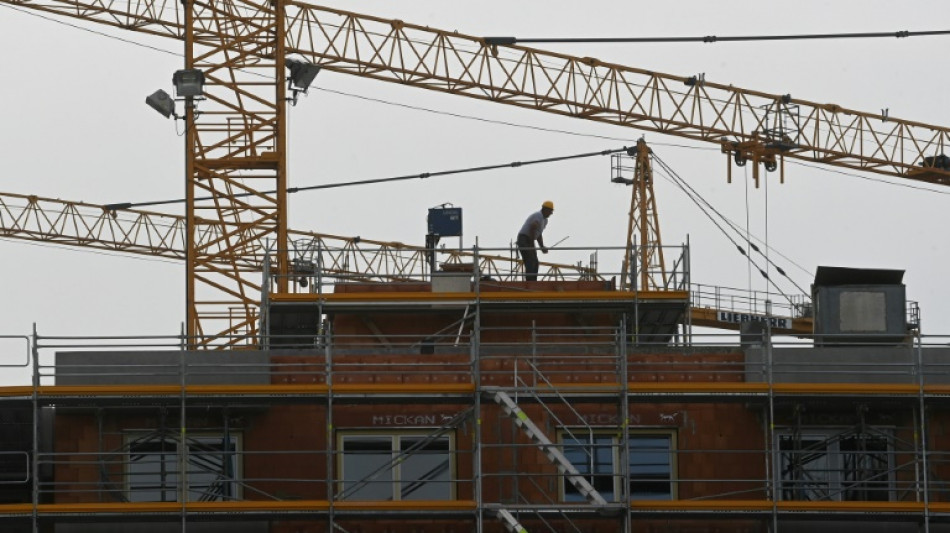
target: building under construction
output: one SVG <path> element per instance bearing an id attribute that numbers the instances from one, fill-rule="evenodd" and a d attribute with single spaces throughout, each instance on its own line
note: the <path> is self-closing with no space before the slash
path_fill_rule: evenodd
<path id="1" fill-rule="evenodd" d="M 187 336 L 141 339 L 25 338 L 35 385 L 1 389 L 4 531 L 204 531 L 291 532 L 635 531 L 639 532 L 888 531 L 942 530 L 950 515 L 948 440 L 950 378 L 943 365 L 949 349 L 929 344 L 917 329 L 898 271 L 820 268 L 813 287 L 814 306 L 756 310 L 752 300 L 707 299 L 685 290 L 688 269 L 670 273 L 666 289 L 640 290 L 598 273 L 544 274 L 541 281 L 517 281 L 517 273 L 487 275 L 477 249 L 469 262 L 450 262 L 413 280 L 378 282 L 326 277 L 318 258 L 288 281 L 294 291 L 266 294 L 261 336 L 252 344 L 214 351 L 192 351 Z M 727 337 L 702 335 L 694 323 L 711 313 L 742 330 Z M 809 324 L 812 334 L 794 330 Z"/>
<path id="2" fill-rule="evenodd" d="M 367 533 L 554 532 L 721 533 L 950 531 L 949 382 L 946 341 L 924 335 L 899 271 L 819 267 L 809 294 L 797 301 L 692 284 L 687 246 L 663 257 L 646 144 L 612 151 L 634 157 L 633 180 L 619 162 L 612 181 L 633 185 L 626 247 L 596 251 L 599 266 L 546 265 L 538 280 L 527 281 L 516 250 L 447 250 L 436 243 L 460 230 L 432 219 L 424 248 L 298 232 L 288 228 L 287 111 L 323 70 L 479 100 L 713 144 L 735 165 L 750 165 L 756 186 L 767 172 L 783 171 L 786 158 L 938 186 L 950 184 L 950 128 L 717 83 L 517 45 L 517 38 L 476 36 L 294 1 L 133 2 L 0 0 L 19 8 L 181 42 L 185 65 L 172 76 L 176 98 L 158 89 L 145 102 L 166 118 L 182 122 L 185 158 L 184 216 L 141 211 L 131 202 L 101 206 L 4 193 L 0 199 L 0 236 L 181 260 L 185 265 L 185 322 L 179 336 L 95 339 L 41 334 L 3 339 L 20 350 L 33 384 L 0 388 L 0 518 L 3 532 L 96 532 Z"/>

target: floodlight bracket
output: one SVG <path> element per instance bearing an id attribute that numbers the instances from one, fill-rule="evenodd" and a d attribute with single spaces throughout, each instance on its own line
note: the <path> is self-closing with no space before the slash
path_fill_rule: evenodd
<path id="1" fill-rule="evenodd" d="M 320 65 L 315 65 L 307 61 L 290 58 L 285 59 L 285 65 L 290 71 L 288 78 L 288 90 L 292 92 L 292 97 L 287 99 L 295 106 L 301 92 L 307 94 L 310 86 L 321 69 Z"/>

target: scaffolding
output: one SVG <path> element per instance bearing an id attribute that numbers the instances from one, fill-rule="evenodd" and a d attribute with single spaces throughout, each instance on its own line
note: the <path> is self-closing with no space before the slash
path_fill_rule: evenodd
<path id="1" fill-rule="evenodd" d="M 0 509 L 4 522 L 24 531 L 109 531 L 147 524 L 162 531 L 199 531 L 226 523 L 234 531 L 366 532 L 401 531 L 712 531 L 929 530 L 941 528 L 950 518 L 947 399 L 950 395 L 946 340 L 914 333 L 898 343 L 818 346 L 775 336 L 768 327 L 756 338 L 690 333 L 656 326 L 665 319 L 681 326 L 690 304 L 689 291 L 621 291 L 598 279 L 499 283 L 474 274 L 457 290 L 433 291 L 433 283 L 337 283 L 332 289 L 268 295 L 266 314 L 310 316 L 309 327 L 273 335 L 256 350 L 188 351 L 189 338 L 21 336 L 33 375 L 33 385 L 0 388 L 1 419 L 8 449 L 0 450 L 6 494 Z"/>

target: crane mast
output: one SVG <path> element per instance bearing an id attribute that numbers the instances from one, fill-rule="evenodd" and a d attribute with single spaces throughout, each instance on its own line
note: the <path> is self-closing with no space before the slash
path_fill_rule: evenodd
<path id="1" fill-rule="evenodd" d="M 654 191 L 654 184 L 652 162 L 652 152 L 644 140 L 639 139 L 636 147 L 628 150 L 634 160 L 633 175 L 632 179 L 623 178 L 623 174 L 626 169 L 622 162 L 623 154 L 613 154 L 613 182 L 631 185 L 631 201 L 628 216 L 627 238 L 621 272 L 621 288 L 628 290 L 664 290 L 669 289 L 667 273 L 663 251 L 658 212 Z"/>
<path id="2" fill-rule="evenodd" d="M 195 347 L 252 343 L 256 336 L 258 303 L 262 280 L 243 267 L 241 257 L 273 254 L 279 290 L 286 291 L 287 252 L 286 106 L 284 65 L 283 6 L 279 0 L 265 3 L 237 2 L 227 4 L 190 2 L 185 4 L 185 68 L 201 70 L 205 81 L 201 103 L 187 106 L 186 165 L 186 226 L 187 336 Z M 211 219 L 226 228 L 218 242 L 205 243 L 196 236 L 198 221 Z M 267 249 L 268 243 L 278 243 L 272 251 Z"/>
<path id="3" fill-rule="evenodd" d="M 599 60 L 504 44 L 504 40 L 472 36 L 290 0 L 267 2 L 134 0 L 121 4 L 96 0 L 55 0 L 41 4 L 19 0 L 0 0 L 6 4 L 184 41 L 185 68 L 202 70 L 205 78 L 204 97 L 186 110 L 187 332 L 195 347 L 221 347 L 254 342 L 261 285 L 261 258 L 270 252 L 278 274 L 288 273 L 285 58 L 295 54 L 327 70 L 567 116 L 714 143 L 738 162 L 752 161 L 772 170 L 782 158 L 790 158 L 940 185 L 950 185 L 950 129 L 852 109 L 710 82 L 702 78 L 668 75 Z M 223 229 L 213 240 L 197 235 L 202 226 Z M 278 275 L 279 290 L 286 290 L 286 275 Z"/>

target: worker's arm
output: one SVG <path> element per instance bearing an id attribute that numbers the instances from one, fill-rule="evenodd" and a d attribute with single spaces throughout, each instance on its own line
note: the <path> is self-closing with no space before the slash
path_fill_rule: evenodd
<path id="1" fill-rule="evenodd" d="M 539 235 L 537 239 L 537 242 L 542 253 L 547 254 L 548 250 L 545 246 L 543 240 L 543 236 Z"/>

